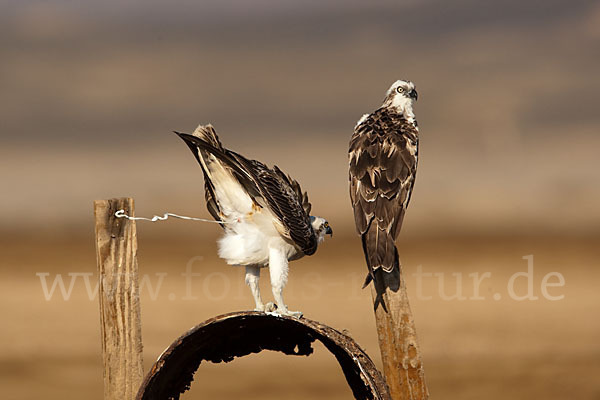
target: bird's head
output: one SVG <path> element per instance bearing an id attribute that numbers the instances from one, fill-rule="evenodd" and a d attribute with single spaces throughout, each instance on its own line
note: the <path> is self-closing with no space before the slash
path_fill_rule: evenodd
<path id="1" fill-rule="evenodd" d="M 411 81 L 398 80 L 393 83 L 387 92 L 383 104 L 384 107 L 393 107 L 408 117 L 412 116 L 414 118 L 412 111 L 413 102 L 417 100 L 418 96 L 415 86 Z"/>
<path id="2" fill-rule="evenodd" d="M 333 231 L 327 220 L 321 217 L 315 216 L 310 217 L 312 227 L 316 234 L 320 244 L 324 240 L 326 233 L 333 237 Z"/>

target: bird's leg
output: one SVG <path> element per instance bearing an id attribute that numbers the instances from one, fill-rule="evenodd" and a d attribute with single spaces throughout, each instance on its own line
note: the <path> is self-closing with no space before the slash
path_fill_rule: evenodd
<path id="1" fill-rule="evenodd" d="M 256 306 L 255 311 L 265 311 L 265 307 L 261 299 L 259 286 L 260 270 L 259 266 L 246 266 L 246 270 L 245 281 L 250 288 L 255 301 Z"/>
<path id="2" fill-rule="evenodd" d="M 287 282 L 288 274 L 288 263 L 287 256 L 277 245 L 269 248 L 269 267 L 272 289 L 277 308 L 276 313 L 283 315 L 287 315 L 297 317 L 301 317 L 302 313 L 298 311 L 289 311 L 283 300 L 282 291 Z"/>

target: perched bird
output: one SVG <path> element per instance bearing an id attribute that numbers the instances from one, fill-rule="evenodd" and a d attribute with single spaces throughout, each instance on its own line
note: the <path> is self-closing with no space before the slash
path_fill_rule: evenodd
<path id="1" fill-rule="evenodd" d="M 399 234 L 405 213 L 410 200 L 417 168 L 418 150 L 418 128 L 413 109 L 413 102 L 417 100 L 417 92 L 413 83 L 409 81 L 399 80 L 391 84 L 381 107 L 370 114 L 366 114 L 357 122 L 349 146 L 349 167 L 350 195 L 354 213 L 356 229 L 362 240 L 363 249 L 369 271 L 363 287 L 367 286 L 376 276 L 378 269 L 388 273 L 399 267 L 399 259 L 395 241 Z"/>
<path id="2" fill-rule="evenodd" d="M 205 182 L 205 197 L 208 210 L 215 220 L 221 223 L 226 234 L 218 240 L 218 255 L 231 265 L 246 266 L 245 280 L 252 292 L 256 305 L 255 311 L 272 311 L 275 307 L 272 302 L 265 305 L 262 301 L 259 288 L 260 268 L 268 266 L 277 313 L 299 317 L 303 313 L 289 311 L 283 300 L 282 291 L 288 280 L 288 262 L 315 253 L 326 234 L 334 234 L 325 218 L 310 216 L 311 205 L 307 193 L 302 191 L 298 182 L 282 172 L 277 166 L 270 168 L 259 161 L 248 159 L 223 147 L 212 125 L 200 125 L 192 135 L 175 132 L 189 147 L 202 168 Z"/>

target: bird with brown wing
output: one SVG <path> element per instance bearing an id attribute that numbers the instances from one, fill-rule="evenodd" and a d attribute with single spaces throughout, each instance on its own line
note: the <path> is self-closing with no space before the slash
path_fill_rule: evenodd
<path id="1" fill-rule="evenodd" d="M 362 240 L 363 249 L 369 271 L 363 287 L 367 286 L 376 276 L 377 271 L 388 273 L 399 267 L 399 257 L 395 242 L 399 234 L 405 213 L 409 203 L 416 175 L 418 155 L 418 128 L 413 109 L 413 102 L 418 99 L 414 84 L 409 81 L 398 80 L 391 85 L 381 107 L 370 114 L 366 114 L 357 122 L 349 147 L 349 167 L 350 195 L 354 213 L 356 229 Z"/>

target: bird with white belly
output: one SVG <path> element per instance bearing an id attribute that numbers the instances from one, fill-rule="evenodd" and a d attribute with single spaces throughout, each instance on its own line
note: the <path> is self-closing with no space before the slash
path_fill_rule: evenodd
<path id="1" fill-rule="evenodd" d="M 212 125 L 200 125 L 192 135 L 175 132 L 189 147 L 202 168 L 205 182 L 205 195 L 208 211 L 223 227 L 225 234 L 218 242 L 218 255 L 231 265 L 246 266 L 245 279 L 253 294 L 257 311 L 274 311 L 279 314 L 299 317 L 303 314 L 298 311 L 289 311 L 283 300 L 282 292 L 288 278 L 289 262 L 314 253 L 327 234 L 332 235 L 332 229 L 325 218 L 310 216 L 311 205 L 306 192 L 302 192 L 300 184 L 275 166 L 271 169 L 259 161 L 248 159 L 223 147 Z M 259 287 L 260 269 L 268 266 L 276 309 L 272 303 L 264 304 L 261 298 Z"/>

